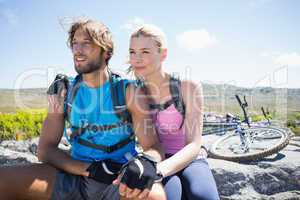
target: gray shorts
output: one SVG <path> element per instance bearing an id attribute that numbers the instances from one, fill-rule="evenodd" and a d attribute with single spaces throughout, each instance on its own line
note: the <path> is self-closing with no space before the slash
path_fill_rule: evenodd
<path id="1" fill-rule="evenodd" d="M 56 176 L 56 178 L 51 198 L 53 200 L 109 200 L 119 200 L 120 196 L 118 191 L 118 187 L 112 184 L 108 185 L 109 184 L 100 183 L 94 180 L 87 177 L 80 176 L 69 174 L 63 171 L 59 171 Z"/>

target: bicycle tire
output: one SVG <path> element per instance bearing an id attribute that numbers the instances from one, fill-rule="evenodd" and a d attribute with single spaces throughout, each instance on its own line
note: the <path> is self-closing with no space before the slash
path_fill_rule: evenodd
<path id="1" fill-rule="evenodd" d="M 218 150 L 218 146 L 223 144 L 222 143 L 222 142 L 229 139 L 233 137 L 240 137 L 235 133 L 230 133 L 223 136 L 214 143 L 213 144 L 209 150 L 209 155 L 211 158 L 220 159 L 237 162 L 252 161 L 260 160 L 261 159 L 279 152 L 281 150 L 288 145 L 290 138 L 290 132 L 289 130 L 275 127 L 261 127 L 257 128 L 250 128 L 245 131 L 255 131 L 255 129 L 262 130 L 273 130 L 273 131 L 281 134 L 281 138 L 280 138 L 279 142 L 268 148 L 259 152 L 255 152 L 245 153 L 237 155 L 235 154 L 231 155 L 227 155 L 227 154 Z"/>

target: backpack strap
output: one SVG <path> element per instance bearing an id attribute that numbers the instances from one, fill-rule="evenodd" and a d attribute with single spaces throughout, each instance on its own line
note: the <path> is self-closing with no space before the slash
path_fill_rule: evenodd
<path id="1" fill-rule="evenodd" d="M 130 136 L 113 145 L 109 146 L 107 146 L 99 144 L 95 144 L 81 138 L 78 138 L 78 143 L 82 145 L 86 146 L 103 151 L 107 153 L 110 153 L 115 151 L 125 146 L 131 142 L 134 141 L 135 137 L 134 134 L 131 134 Z"/>
<path id="2" fill-rule="evenodd" d="M 181 82 L 179 78 L 172 75 L 170 76 L 169 89 L 172 97 L 173 98 L 163 104 L 149 104 L 149 107 L 151 110 L 156 109 L 161 110 L 159 111 L 164 110 L 174 103 L 175 107 L 178 112 L 180 112 L 183 117 L 182 124 L 181 122 L 180 128 L 182 128 L 185 118 L 185 106 L 182 95 L 181 88 Z M 142 80 L 138 80 L 140 81 L 136 84 L 140 87 L 145 89 L 145 93 L 148 94 L 147 89 L 144 85 L 143 81 Z"/>
<path id="3" fill-rule="evenodd" d="M 94 126 L 87 125 L 84 127 L 78 127 L 72 126 L 73 131 L 71 135 L 70 136 L 70 141 L 73 141 L 75 137 L 79 137 L 78 138 L 77 141 L 79 144 L 92 148 L 96 149 L 101 150 L 107 153 L 110 153 L 119 149 L 125 146 L 131 142 L 134 141 L 135 137 L 135 136 L 133 133 L 133 132 L 126 138 L 120 141 L 113 145 L 109 146 L 104 145 L 100 144 L 95 144 L 85 139 L 83 139 L 80 137 L 77 136 L 79 136 L 85 132 L 86 130 L 91 131 L 97 132 L 98 131 L 108 131 L 112 129 L 117 128 L 125 124 L 122 121 L 121 123 L 117 123 L 109 125 L 98 126 L 92 125 Z"/>
<path id="4" fill-rule="evenodd" d="M 70 84 L 69 85 L 67 93 L 67 97 L 65 103 L 65 107 L 64 116 L 67 121 L 67 122 L 71 124 L 70 119 L 70 115 L 72 108 L 73 102 L 79 88 L 82 81 L 82 75 L 80 74 L 78 75 L 77 75 L 73 81 L 69 81 Z"/>
<path id="5" fill-rule="evenodd" d="M 115 128 L 117 128 L 123 125 L 122 121 L 117 123 L 106 125 L 93 125 L 87 124 L 81 127 L 74 126 L 70 127 L 73 129 L 72 135 L 71 133 L 70 139 L 72 140 L 77 136 L 79 136 L 85 132 L 86 130 L 94 132 L 103 131 L 109 131 Z"/>
<path id="6" fill-rule="evenodd" d="M 184 122 L 185 116 L 185 106 L 182 95 L 181 88 L 181 82 L 179 78 L 172 75 L 170 78 L 170 83 L 169 87 L 173 102 L 174 102 L 175 106 L 176 109 L 182 114 L 183 118 L 183 120 L 180 126 L 181 129 L 182 127 Z"/>
<path id="7" fill-rule="evenodd" d="M 115 113 L 122 122 L 127 123 L 132 123 L 131 115 L 128 110 L 127 108 L 126 101 L 126 89 L 128 85 L 129 84 L 125 84 L 125 80 L 120 78 L 120 76 L 109 71 L 109 76 L 111 95 L 113 106 Z M 69 89 L 67 93 L 68 94 L 65 104 L 66 102 L 65 109 L 65 118 L 66 118 L 68 122 L 70 122 L 69 117 L 72 108 L 72 104 L 82 81 L 82 75 L 76 75 L 74 82 L 69 85 Z"/>
<path id="8" fill-rule="evenodd" d="M 174 99 L 171 99 L 166 102 L 162 104 L 149 104 L 149 108 L 152 110 L 156 109 L 160 111 L 167 109 L 170 105 L 172 105 L 174 101 L 172 100 Z"/>
<path id="9" fill-rule="evenodd" d="M 110 76 L 110 82 L 111 96 L 114 109 L 115 113 L 122 122 L 126 124 L 131 123 L 132 123 L 132 120 L 131 115 L 128 110 L 126 103 L 126 89 L 128 85 L 128 82 L 126 85 L 125 81 L 127 81 L 123 79 L 122 80 L 120 76 L 111 72 L 109 72 Z"/>

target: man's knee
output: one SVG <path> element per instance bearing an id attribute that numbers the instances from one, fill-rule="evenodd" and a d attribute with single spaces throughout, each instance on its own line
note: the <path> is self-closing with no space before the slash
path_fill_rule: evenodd
<path id="1" fill-rule="evenodd" d="M 2 167 L 0 167 L 0 200 L 5 199 L 13 199 L 13 197 L 11 195 L 13 194 L 13 190 L 11 188 L 12 185 L 9 179 L 10 176 L 9 175 L 11 174 L 7 173 L 7 172 L 6 168 Z"/>
<path id="2" fill-rule="evenodd" d="M 9 174 L 6 172 L 4 167 L 0 167 L 0 194 L 4 191 L 5 191 L 6 188 L 4 188 L 8 185 L 7 182 L 7 178 Z"/>
<path id="3" fill-rule="evenodd" d="M 2 178 L 0 178 L 0 194 L 2 194 L 5 190 L 5 186 L 4 182 Z"/>
<path id="4" fill-rule="evenodd" d="M 21 166 L 3 167 L 0 167 L 0 200 L 5 199 L 18 199 L 18 197 L 26 198 L 28 194 L 31 198 L 39 199 L 44 199 L 50 196 L 55 178 L 56 171 L 55 168 L 42 164 L 35 164 L 31 165 Z M 3 196 L 4 194 L 11 197 L 9 198 L 4 198 Z"/>

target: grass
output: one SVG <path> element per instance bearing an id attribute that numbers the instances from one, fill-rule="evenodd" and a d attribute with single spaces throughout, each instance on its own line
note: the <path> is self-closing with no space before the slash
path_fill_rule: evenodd
<path id="1" fill-rule="evenodd" d="M 279 119 L 286 122 L 286 123 L 295 133 L 300 135 L 300 128 L 296 121 L 300 119 L 300 89 L 277 89 L 266 87 L 268 88 L 242 88 L 230 85 L 221 85 L 203 84 L 204 98 L 204 112 L 213 112 L 222 114 L 229 113 L 237 114 L 241 116 L 242 114 L 241 110 L 234 96 L 236 94 L 247 96 L 249 107 L 249 112 L 251 116 L 255 116 L 257 118 L 261 118 L 261 106 L 268 108 L 274 119 Z M 44 88 L 39 88 L 37 89 L 28 89 L 16 90 L 0 89 L 0 113 L 0 117 L 9 113 L 14 116 L 16 113 L 31 110 L 29 113 L 34 110 L 44 113 L 47 106 L 46 89 Z M 0 131 L 0 138 L 3 138 L 4 133 Z M 37 130 L 35 133 L 31 132 L 31 135 L 39 134 Z M 17 127 L 10 129 L 16 131 Z M 14 125 L 19 127 L 20 125 Z M 11 133 L 9 137 L 12 137 Z"/>

